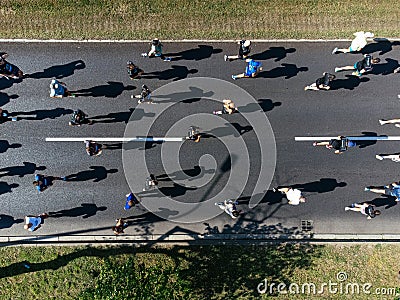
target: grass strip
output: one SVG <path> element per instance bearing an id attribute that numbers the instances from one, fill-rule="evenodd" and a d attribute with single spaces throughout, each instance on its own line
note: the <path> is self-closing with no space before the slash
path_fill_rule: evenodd
<path id="1" fill-rule="evenodd" d="M 0 249 L 0 299 L 189 299 L 261 299 L 256 287 L 266 279 L 269 285 L 286 284 L 286 290 L 292 282 L 300 287 L 300 292 L 294 295 L 282 294 L 277 292 L 262 294 L 262 299 L 319 299 L 323 297 L 329 299 L 382 299 L 376 293 L 377 289 L 386 293 L 384 299 L 395 299 L 394 292 L 399 283 L 398 274 L 400 266 L 397 256 L 400 246 L 386 245 L 327 246 L 286 244 L 270 246 L 205 246 L 146 248 L 124 247 L 77 247 L 17 247 Z M 357 293 L 344 290 L 347 283 L 359 284 L 360 289 L 363 284 L 371 283 L 370 294 L 366 294 L 361 290 Z M 322 284 L 337 283 L 337 292 L 330 292 L 327 287 L 319 294 Z M 316 284 L 315 293 L 312 289 L 301 294 L 301 285 L 309 283 Z M 338 278 L 340 272 L 346 279 Z M 340 293 L 340 282 L 344 286 Z"/>
<path id="2" fill-rule="evenodd" d="M 149 39 L 156 37 L 163 39 L 238 39 L 244 37 L 253 39 L 316 38 L 352 38 L 352 33 L 361 30 L 370 31 L 381 37 L 400 37 L 400 5 L 395 5 L 393 0 L 344 0 L 340 1 L 324 0 L 143 0 L 139 1 L 113 0 L 3 0 L 0 10 L 0 38 L 76 39 Z"/>

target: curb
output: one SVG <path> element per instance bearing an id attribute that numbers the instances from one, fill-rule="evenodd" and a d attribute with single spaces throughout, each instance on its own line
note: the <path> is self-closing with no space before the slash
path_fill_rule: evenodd
<path id="1" fill-rule="evenodd" d="M 93 39 L 84 40 L 68 39 L 64 40 L 50 39 L 46 40 L 38 39 L 0 39 L 0 42 L 5 43 L 43 43 L 148 43 L 151 41 L 147 40 L 91 40 Z M 344 42 L 353 41 L 350 39 L 255 39 L 251 42 L 268 43 L 291 42 Z M 220 40 L 188 39 L 184 39 L 180 40 L 162 40 L 163 43 L 175 43 L 173 42 L 188 43 L 205 42 L 212 43 L 235 43 L 239 40 Z M 392 41 L 400 41 L 400 38 L 393 38 Z"/>
<path id="2" fill-rule="evenodd" d="M 218 234 L 189 234 L 155 235 L 122 235 L 118 236 L 112 235 L 94 235 L 90 236 L 82 235 L 52 235 L 18 236 L 0 237 L 0 247 L 15 246 L 73 245 L 92 244 L 125 244 L 146 245 L 148 246 L 166 244 L 173 245 L 226 245 L 224 244 L 263 245 L 281 243 L 303 243 L 320 244 L 343 243 L 400 243 L 400 234 L 265 234 L 261 233 L 253 234 Z"/>

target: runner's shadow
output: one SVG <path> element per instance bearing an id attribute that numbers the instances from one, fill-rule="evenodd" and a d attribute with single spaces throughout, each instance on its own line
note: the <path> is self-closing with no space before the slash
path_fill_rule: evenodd
<path id="1" fill-rule="evenodd" d="M 6 182 L 0 181 L 0 195 L 7 193 L 11 193 L 12 191 L 12 189 L 16 188 L 20 185 L 19 184 L 13 183 L 14 184 L 9 184 Z"/>
<path id="2" fill-rule="evenodd" d="M 278 67 L 268 71 L 263 71 L 258 74 L 258 77 L 267 78 L 272 78 L 285 77 L 285 79 L 289 79 L 296 76 L 300 72 L 304 72 L 308 71 L 308 67 L 302 67 L 298 68 L 295 64 L 287 64 L 285 63 L 280 65 L 282 65 L 282 67 Z"/>
<path id="3" fill-rule="evenodd" d="M 73 110 L 69 109 L 59 108 L 54 108 L 56 109 L 48 110 L 37 110 L 29 112 L 13 112 L 8 115 L 17 117 L 18 115 L 18 119 L 25 120 L 36 120 L 55 119 L 64 115 L 71 114 L 73 113 Z M 35 117 L 20 117 L 20 115 L 35 115 Z"/>
<path id="4" fill-rule="evenodd" d="M 299 189 L 305 192 L 309 192 L 324 193 L 333 191 L 338 187 L 343 187 L 347 186 L 347 183 L 343 182 L 339 182 L 338 183 L 336 179 L 328 178 L 322 178 L 318 181 L 316 181 L 303 184 L 295 184 L 290 186 L 297 189 Z"/>
<path id="5" fill-rule="evenodd" d="M 25 175 L 34 174 L 36 171 L 41 170 L 45 170 L 46 168 L 45 166 L 41 166 L 37 167 L 36 164 L 28 162 L 23 162 L 23 166 L 17 166 L 7 167 L 0 169 L 0 172 L 4 174 L 0 174 L 0 177 L 5 176 L 15 176 L 24 177 Z"/>
<path id="6" fill-rule="evenodd" d="M 330 90 L 334 90 L 345 89 L 352 90 L 360 85 L 360 83 L 365 82 L 367 82 L 371 79 L 364 77 L 360 78 L 356 76 L 348 75 L 344 76 L 348 78 L 344 79 L 336 79 L 331 82 L 330 86 L 331 86 Z"/>
<path id="7" fill-rule="evenodd" d="M 86 66 L 83 60 L 78 60 L 63 65 L 59 65 L 48 67 L 50 68 L 45 69 L 41 72 L 37 72 L 35 73 L 29 74 L 29 78 L 39 79 L 44 78 L 51 78 L 62 79 L 62 78 L 70 76 L 74 74 L 75 70 L 84 69 Z"/>
<path id="8" fill-rule="evenodd" d="M 258 105 L 255 103 L 250 103 L 245 106 L 242 106 L 238 107 L 239 112 L 242 113 L 247 113 L 259 111 L 261 106 L 262 111 L 265 112 L 270 111 L 275 107 L 281 106 L 283 104 L 280 102 L 274 102 L 270 99 L 259 99 L 258 101 L 257 99 Z"/>
<path id="9" fill-rule="evenodd" d="M 392 46 L 396 46 L 400 45 L 399 41 L 390 42 L 388 39 L 384 38 L 376 38 L 374 39 L 375 43 L 371 43 L 366 45 L 361 51 L 362 54 L 370 54 L 379 51 L 379 55 L 382 55 L 387 53 L 393 50 Z M 356 52 L 359 53 L 361 52 Z"/>
<path id="10" fill-rule="evenodd" d="M 8 94 L 0 92 L 0 107 L 1 107 L 10 102 L 10 99 L 15 99 L 19 98 L 19 96 L 14 94 L 9 96 Z"/>
<path id="11" fill-rule="evenodd" d="M 122 149 L 122 147 L 123 143 L 121 142 L 122 143 L 107 144 L 103 144 L 103 149 L 110 150 L 118 150 Z"/>
<path id="12" fill-rule="evenodd" d="M 90 170 L 81 171 L 75 174 L 70 174 L 72 175 L 65 176 L 67 182 L 68 181 L 86 181 L 93 180 L 93 182 L 99 182 L 102 180 L 106 179 L 109 173 L 110 174 L 117 173 L 119 169 L 106 169 L 105 167 L 101 166 L 90 166 L 89 168 Z"/>
<path id="13" fill-rule="evenodd" d="M 268 190 L 267 192 L 262 195 L 258 194 L 254 196 L 263 196 L 262 201 L 261 199 L 260 203 L 266 203 L 269 205 L 278 204 L 276 203 L 281 203 L 284 198 L 284 196 L 282 193 L 278 192 L 273 192 L 272 190 Z M 251 198 L 251 196 L 242 196 L 237 199 L 237 201 L 239 202 L 239 206 L 241 204 L 248 204 Z"/>
<path id="14" fill-rule="evenodd" d="M 14 148 L 18 148 L 22 147 L 22 145 L 18 143 L 10 144 L 9 143 L 7 140 L 0 140 L 0 153 L 4 153 L 5 152 L 9 149 Z"/>
<path id="15" fill-rule="evenodd" d="M 149 73 L 145 73 L 142 77 L 146 79 L 172 80 L 175 81 L 180 80 L 186 78 L 189 74 L 193 74 L 198 73 L 198 69 L 190 69 L 190 70 L 185 66 L 172 65 L 171 68 L 163 71 L 157 71 Z"/>
<path id="16" fill-rule="evenodd" d="M 92 120 L 95 120 L 94 123 L 114 123 L 121 122 L 128 123 L 128 122 L 132 115 L 132 121 L 138 121 L 145 117 L 154 117 L 156 113 L 146 113 L 143 109 L 137 108 L 130 108 L 129 111 L 126 111 L 110 113 L 106 115 L 97 116 L 89 118 Z"/>
<path id="17" fill-rule="evenodd" d="M 14 219 L 14 217 L 8 215 L 2 214 L 0 214 L 0 229 L 9 228 L 13 226 L 14 224 L 18 224 L 24 222 L 24 220 L 22 219 Z"/>
<path id="18" fill-rule="evenodd" d="M 212 169 L 207 170 L 202 166 L 194 166 L 193 169 L 187 169 L 174 172 L 170 174 L 164 174 L 158 175 L 156 176 L 158 181 L 168 181 L 179 180 L 183 180 L 188 179 L 186 180 L 191 181 L 192 179 L 186 177 L 196 177 L 197 180 L 199 178 L 197 178 L 200 174 L 204 175 L 202 177 L 206 174 L 214 174 L 216 170 Z"/>
<path id="19" fill-rule="evenodd" d="M 263 52 L 252 55 L 250 57 L 255 60 L 265 60 L 273 58 L 275 58 L 274 62 L 275 61 L 279 61 L 283 59 L 287 56 L 287 54 L 296 52 L 295 48 L 275 47 L 271 47 Z"/>
<path id="20" fill-rule="evenodd" d="M 88 203 L 82 203 L 80 207 L 76 207 L 71 209 L 62 210 L 54 212 L 49 212 L 49 217 L 55 218 L 66 217 L 77 217 L 82 216 L 83 220 L 90 217 L 95 216 L 98 211 L 104 211 L 108 208 L 104 206 L 99 207 L 98 208 L 96 204 Z"/>
<path id="21" fill-rule="evenodd" d="M 369 141 L 369 140 L 367 141 L 356 141 L 356 144 L 360 149 L 365 148 L 369 146 L 373 145 L 377 143 L 377 141 L 375 140 Z M 378 137 L 377 133 L 373 132 L 362 132 L 362 136 L 360 137 Z M 386 135 L 380 135 L 383 137 Z"/>
<path id="22" fill-rule="evenodd" d="M 128 90 L 134 90 L 136 87 L 130 85 L 124 86 L 124 84 L 120 82 L 107 81 L 107 85 L 101 85 L 86 89 L 77 90 L 72 92 L 73 93 L 77 96 L 90 97 L 100 97 L 115 98 L 122 94 L 123 91 Z"/>
<path id="23" fill-rule="evenodd" d="M 383 64 L 382 63 L 378 64 L 374 64 L 372 71 L 367 73 L 367 75 L 369 74 L 380 75 L 384 75 L 393 74 L 393 71 L 399 67 L 400 66 L 397 60 L 396 60 L 388 58 L 385 59 L 387 62 Z"/>
<path id="24" fill-rule="evenodd" d="M 211 91 L 205 92 L 202 89 L 195 87 L 190 86 L 189 89 L 191 91 L 183 92 L 179 92 L 170 94 L 162 95 L 155 95 L 153 99 L 157 99 L 157 103 L 176 103 L 181 101 L 184 103 L 190 103 L 195 102 L 202 98 L 208 98 L 214 95 L 214 92 Z M 158 101 L 158 99 L 168 99 L 166 100 Z"/>
<path id="25" fill-rule="evenodd" d="M 174 182 L 172 187 L 160 187 L 159 190 L 164 196 L 176 197 L 185 195 L 187 191 L 191 191 L 196 190 L 198 189 L 195 187 L 186 187 L 175 183 Z"/>
<path id="26" fill-rule="evenodd" d="M 212 54 L 221 53 L 223 49 L 215 49 L 211 46 L 207 45 L 198 45 L 197 48 L 196 48 L 175 53 L 169 53 L 164 55 L 172 58 L 172 61 L 187 60 L 193 60 L 197 61 L 202 60 L 208 58 L 212 56 Z"/>
<path id="27" fill-rule="evenodd" d="M 382 195 L 381 198 L 376 198 L 371 201 L 367 201 L 363 203 L 367 203 L 375 205 L 376 207 L 380 207 L 385 206 L 385 209 L 388 209 L 397 205 L 397 202 L 395 197 L 387 195 Z"/>

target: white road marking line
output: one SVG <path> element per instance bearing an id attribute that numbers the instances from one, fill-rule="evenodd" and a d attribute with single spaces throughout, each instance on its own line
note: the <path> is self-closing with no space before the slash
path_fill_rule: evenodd
<path id="1" fill-rule="evenodd" d="M 355 137 L 349 136 L 344 137 L 350 140 L 361 140 L 365 141 L 367 140 L 374 141 L 400 141 L 400 136 L 363 136 L 365 137 L 359 136 Z M 330 137 L 323 137 L 317 136 L 315 137 L 295 137 L 295 141 L 328 141 L 332 139 L 338 139 L 338 136 Z"/>
<path id="2" fill-rule="evenodd" d="M 88 140 L 98 142 L 125 142 L 123 143 L 130 142 L 181 142 L 187 139 L 186 138 L 176 137 L 136 137 L 126 138 L 116 137 L 112 138 L 106 137 L 48 137 L 45 142 L 83 142 Z"/>

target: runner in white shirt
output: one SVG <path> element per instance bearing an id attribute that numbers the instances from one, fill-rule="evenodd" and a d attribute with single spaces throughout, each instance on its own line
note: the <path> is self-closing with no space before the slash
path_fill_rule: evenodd
<path id="1" fill-rule="evenodd" d="M 361 51 L 367 44 L 368 43 L 367 39 L 369 38 L 373 38 L 374 34 L 370 32 L 368 32 L 360 31 L 353 34 L 355 37 L 352 42 L 349 48 L 343 48 L 341 49 L 337 47 L 332 51 L 332 54 L 335 54 L 339 52 L 346 53 Z"/>
<path id="2" fill-rule="evenodd" d="M 306 202 L 306 198 L 303 196 L 302 192 L 298 189 L 294 189 L 291 187 L 283 187 L 281 188 L 273 188 L 273 191 L 276 192 L 278 191 L 282 193 L 283 194 L 285 194 L 288 201 L 288 204 L 293 205 L 298 205 L 301 203 L 302 203 Z"/>

